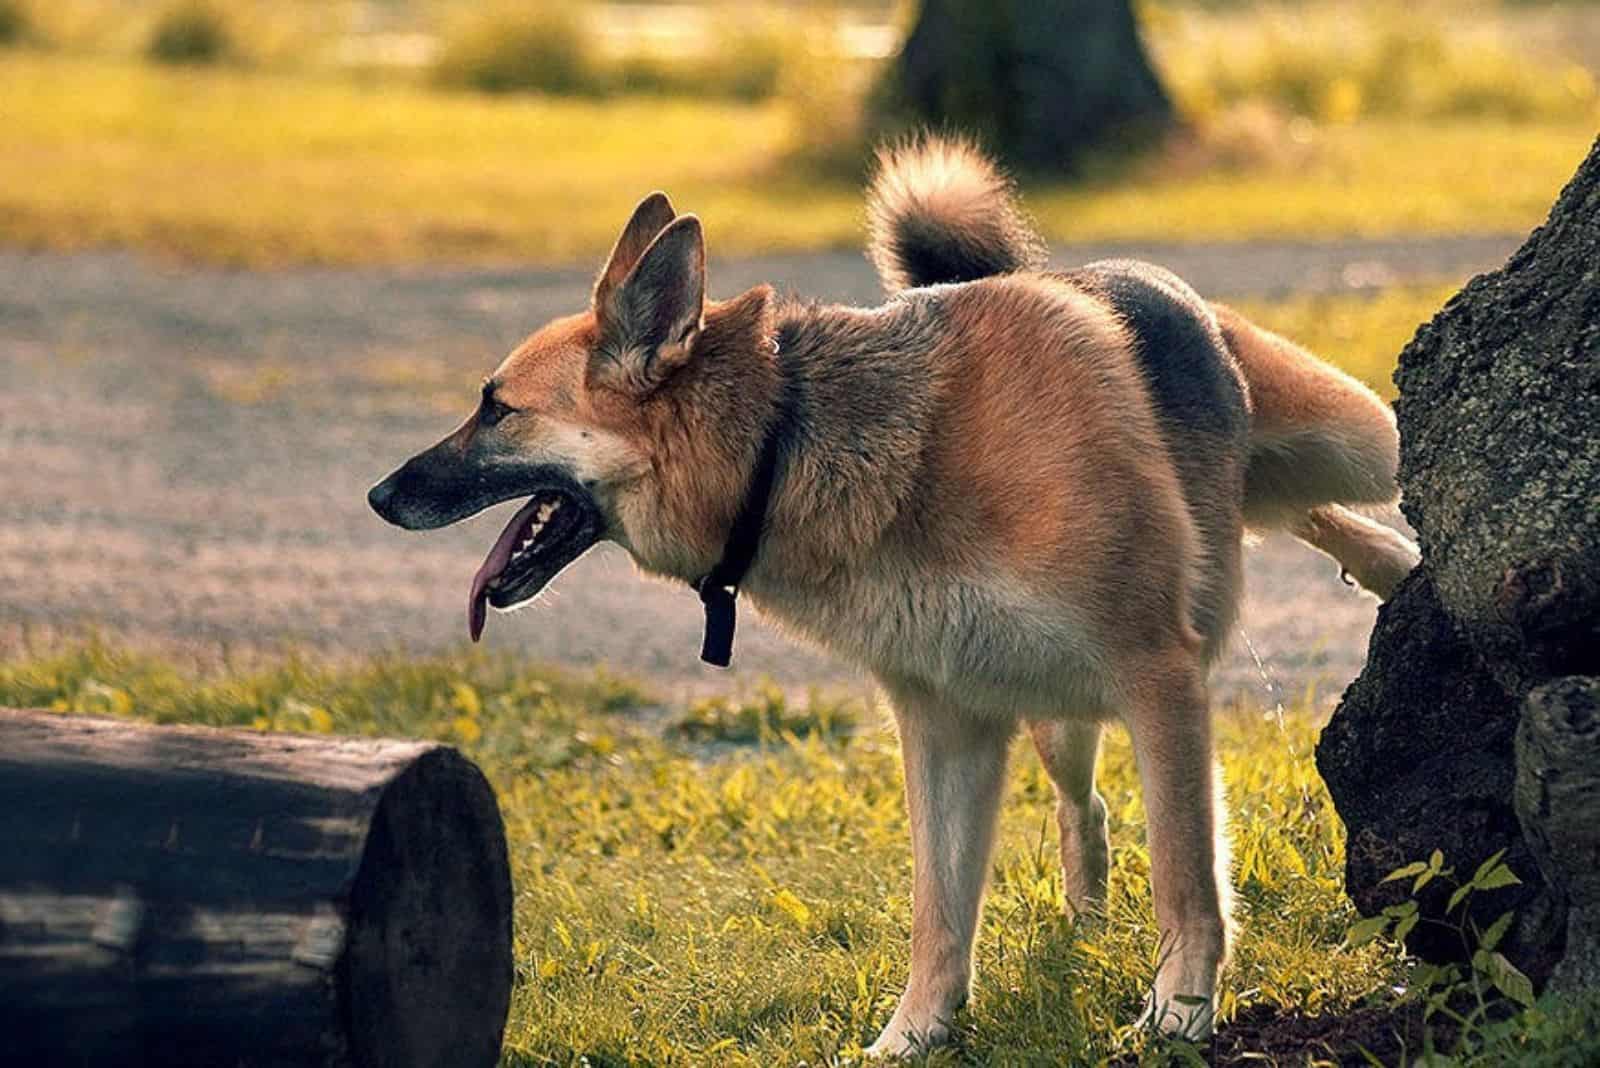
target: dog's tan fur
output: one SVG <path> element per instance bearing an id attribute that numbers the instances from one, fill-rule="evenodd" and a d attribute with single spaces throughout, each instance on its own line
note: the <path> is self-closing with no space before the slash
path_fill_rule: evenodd
<path id="1" fill-rule="evenodd" d="M 1238 601 L 1240 540 L 1245 524 L 1284 527 L 1338 558 L 1362 582 L 1386 594 L 1415 558 L 1406 539 L 1339 506 L 1393 499 L 1396 443 L 1393 416 L 1370 391 L 1224 307 L 1208 308 L 1168 274 L 1145 272 L 1151 297 L 1184 308 L 1186 335 L 1205 339 L 1207 370 L 1238 410 L 1234 424 L 1173 421 L 1133 324 L 1083 275 L 1033 271 L 1038 245 L 990 164 L 963 146 L 929 140 L 887 157 L 873 194 L 874 256 L 894 297 L 879 309 L 814 306 L 781 299 L 762 286 L 724 303 L 703 301 L 704 252 L 697 219 L 674 216 L 659 193 L 640 205 L 598 281 L 591 309 L 539 331 L 493 373 L 495 396 L 516 411 L 489 426 L 470 419 L 446 445 L 489 434 L 490 451 L 561 465 L 594 494 L 613 538 L 648 571 L 691 582 L 716 565 L 783 395 L 797 406 L 760 550 L 742 589 L 770 618 L 874 673 L 894 702 L 904 752 L 915 870 L 911 970 L 905 996 L 873 1050 L 896 1053 L 943 1040 L 969 988 L 972 950 L 1010 738 L 1026 725 L 1055 784 L 1066 897 L 1081 912 L 1105 900 L 1106 810 L 1093 785 L 1101 725 L 1119 717 L 1130 727 L 1144 784 L 1157 919 L 1167 951 L 1147 1011 L 1164 1028 L 1205 1034 L 1227 939 L 1227 875 L 1207 712 L 1206 671 L 1231 629 Z"/>

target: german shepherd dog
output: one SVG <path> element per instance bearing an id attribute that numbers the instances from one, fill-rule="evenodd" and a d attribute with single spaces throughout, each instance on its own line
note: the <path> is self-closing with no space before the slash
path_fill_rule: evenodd
<path id="1" fill-rule="evenodd" d="M 1108 860 L 1105 806 L 1094 785 L 1101 728 L 1117 716 L 1129 727 L 1143 784 L 1155 908 L 1163 949 L 1145 1022 L 1192 1038 L 1209 1034 L 1229 930 L 1228 867 L 1212 752 L 1206 675 L 1236 620 L 1244 530 L 1282 528 L 1332 556 L 1363 587 L 1385 598 L 1419 557 L 1407 538 L 1346 508 L 1394 500 L 1398 435 L 1390 409 L 1363 385 L 1153 266 L 1121 260 L 1050 272 L 1004 177 L 966 143 L 928 137 L 883 151 L 869 196 L 872 256 L 889 298 L 871 309 L 798 302 L 761 285 L 727 301 L 708 301 L 702 224 L 655 193 L 638 205 L 596 282 L 590 307 L 538 329 L 485 380 L 477 408 L 458 429 L 374 486 L 369 502 L 382 518 L 409 529 L 441 528 L 508 499 L 525 499 L 472 581 L 468 623 L 476 638 L 489 605 L 506 610 L 535 596 L 555 575 L 603 538 L 624 546 L 644 571 L 693 584 L 729 631 L 733 593 L 740 589 L 771 619 L 873 673 L 893 703 L 903 754 L 914 866 L 910 980 L 872 1054 L 896 1054 L 942 1043 L 969 991 L 973 947 L 1012 735 L 1026 727 L 1055 786 L 1065 898 L 1077 913 L 1104 901 Z"/>

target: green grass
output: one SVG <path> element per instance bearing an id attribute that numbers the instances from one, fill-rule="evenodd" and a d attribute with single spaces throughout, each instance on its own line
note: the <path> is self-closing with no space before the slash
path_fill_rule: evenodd
<path id="1" fill-rule="evenodd" d="M 370 84 L 231 69 L 177 70 L 25 50 L 0 53 L 0 241 L 28 248 L 127 247 L 192 261 L 227 264 L 476 262 L 585 263 L 601 255 L 636 198 L 653 188 L 667 188 L 681 207 L 704 215 L 714 253 L 730 254 L 859 245 L 863 214 L 857 184 L 797 161 L 793 150 L 807 139 L 785 103 L 740 104 L 639 97 L 602 102 L 439 92 L 387 81 Z M 1374 119 L 1349 126 L 1285 126 L 1288 147 L 1248 163 L 1171 164 L 1078 187 L 1029 187 L 1029 203 L 1053 239 L 1227 239 L 1513 230 L 1537 224 L 1593 138 L 1592 122 Z"/>
<path id="2" fill-rule="evenodd" d="M 11 243 L 37 247 L 127 246 L 206 262 L 264 264 L 295 262 L 381 263 L 489 259 L 562 263 L 593 256 L 609 243 L 637 197 L 662 184 L 718 219 L 725 233 L 738 233 L 773 193 L 752 190 L 752 179 L 783 145 L 784 117 L 773 109 L 640 100 L 605 104 L 534 99 L 492 100 L 386 84 L 367 87 L 234 71 L 165 71 L 46 56 L 16 55 L 0 59 L 0 227 Z M 780 244 L 815 244 L 822 240 L 810 218 L 792 211 L 769 220 L 765 229 Z"/>
<path id="3" fill-rule="evenodd" d="M 780 687 L 769 683 L 758 688 L 756 693 L 742 699 L 724 695 L 695 701 L 668 723 L 668 735 L 687 740 L 714 743 L 750 744 L 754 743 L 769 744 L 788 736 L 803 738 L 816 735 L 828 738 L 845 737 L 863 727 L 861 710 L 851 703 L 831 700 L 815 693 L 801 707 L 792 703 Z"/>
<path id="4" fill-rule="evenodd" d="M 1265 102 L 1289 112 L 1343 122 L 1374 114 L 1417 117 L 1480 116 L 1594 118 L 1597 100 L 1595 79 L 1585 61 L 1591 58 L 1596 21 L 1565 18 L 1557 11 L 1499 7 L 1483 2 L 1421 0 L 1400 4 L 1370 0 L 1261 2 L 1231 13 L 1153 4 L 1145 9 L 1145 31 L 1163 73 L 1186 113 L 1204 115 L 1247 101 Z"/>
<path id="5" fill-rule="evenodd" d="M 592 97 L 642 93 L 692 95 L 705 99 L 765 100 L 778 92 L 784 68 L 796 59 L 796 42 L 806 30 L 803 16 L 759 8 L 743 13 L 731 6 L 718 10 L 708 49 L 687 54 L 635 49 L 621 52 L 606 47 L 595 12 L 585 12 L 581 4 L 520 4 L 464 8 L 445 22 L 440 52 L 432 64 L 431 77 L 437 84 L 494 93 L 533 92 Z"/>
<path id="6" fill-rule="evenodd" d="M 815 718 L 770 694 L 757 699 L 775 726 L 758 746 L 724 747 L 713 762 L 641 728 L 632 713 L 649 697 L 611 678 L 575 679 L 476 654 L 331 667 L 291 659 L 197 677 L 162 661 L 92 645 L 0 665 L 0 704 L 235 726 L 435 738 L 456 743 L 483 766 L 498 790 L 510 838 L 516 886 L 516 990 L 507 1040 L 510 1064 L 727 1064 L 775 1066 L 824 1063 L 860 1047 L 886 1020 L 906 970 L 909 858 L 895 743 L 872 709 L 852 709 L 857 730 L 795 732 L 781 725 Z M 978 986 L 959 1049 L 934 1063 L 999 1059 L 1086 1063 L 1142 1048 L 1144 1038 L 1126 1027 L 1152 974 L 1156 952 L 1136 780 L 1126 739 L 1113 731 L 1102 776 L 1114 844 L 1111 913 L 1102 930 L 1082 932 L 1061 916 L 1050 787 L 1033 755 L 1019 747 L 981 943 Z M 1242 933 L 1227 984 L 1227 1012 L 1258 1003 L 1325 1012 L 1348 1007 L 1396 975 L 1395 959 L 1384 947 L 1340 945 L 1353 913 L 1340 892 L 1341 835 L 1310 758 L 1315 727 L 1299 710 L 1280 724 L 1248 709 L 1222 713 L 1222 747 L 1232 806 Z"/>
<path id="7" fill-rule="evenodd" d="M 198 669 L 93 642 L 0 660 L 0 705 L 268 730 L 429 738 L 455 744 L 481 765 L 495 786 L 507 827 L 515 886 L 515 988 L 503 1062 L 508 1065 L 821 1065 L 856 1055 L 888 1018 L 907 967 L 910 870 L 897 750 L 879 709 L 820 700 L 796 708 L 775 690 L 666 718 L 639 687 L 605 674 L 575 676 L 477 652 L 341 663 L 275 657 Z M 926 1059 L 931 1064 L 1195 1063 L 1193 1051 L 1130 1029 L 1157 960 L 1137 778 L 1125 735 L 1111 731 L 1101 769 L 1113 844 L 1110 905 L 1103 925 L 1081 929 L 1062 916 L 1049 783 L 1028 746 L 1017 746 L 981 938 L 975 996 L 960 1021 L 960 1045 Z M 1246 706 L 1218 710 L 1219 742 L 1229 801 L 1240 934 L 1225 981 L 1224 1017 L 1255 1008 L 1318 1014 L 1393 1003 L 1388 988 L 1408 981 L 1407 966 L 1383 939 L 1352 948 L 1345 935 L 1355 915 L 1341 892 L 1342 831 L 1311 759 L 1317 724 L 1309 701 L 1276 718 Z M 1495 1012 L 1445 1064 L 1567 1064 L 1587 1033 L 1592 1006 L 1546 1002 L 1511 1019 Z M 760 728 L 716 734 L 713 756 L 684 722 L 758 722 Z"/>
<path id="8" fill-rule="evenodd" d="M 1497 119 L 1462 119 L 1432 122 L 1410 119 L 1371 119 L 1351 126 L 1289 126 L 1287 147 L 1274 141 L 1266 159 L 1241 165 L 1213 164 L 1193 172 L 1155 173 L 1134 181 L 1113 180 L 1083 188 L 1029 189 L 1028 203 L 1050 236 L 1060 239 L 1229 240 L 1264 237 L 1313 238 L 1525 231 L 1543 221 L 1556 197 L 1581 162 L 1596 134 L 1594 122 L 1520 123 Z M 1308 139 L 1298 149 L 1292 142 L 1299 135 Z"/>

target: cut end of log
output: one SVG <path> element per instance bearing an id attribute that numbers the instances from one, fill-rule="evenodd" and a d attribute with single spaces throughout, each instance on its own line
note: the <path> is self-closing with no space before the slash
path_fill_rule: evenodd
<path id="1" fill-rule="evenodd" d="M 348 946 L 340 970 L 341 999 L 348 1013 L 352 1058 L 357 1065 L 493 1065 L 499 1055 L 512 982 L 511 933 L 512 895 L 503 829 L 491 788 L 477 768 L 453 750 L 436 748 L 419 759 L 385 789 L 373 818 L 350 899 Z"/>

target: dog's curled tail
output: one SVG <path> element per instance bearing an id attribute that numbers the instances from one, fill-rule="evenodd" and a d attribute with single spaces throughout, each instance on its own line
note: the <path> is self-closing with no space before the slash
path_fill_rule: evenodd
<path id="1" fill-rule="evenodd" d="M 1046 248 L 1016 201 L 1012 184 L 983 153 L 967 141 L 927 134 L 879 149 L 876 171 L 868 193 L 870 236 L 869 255 L 886 290 L 892 294 L 907 288 L 962 282 L 1043 266 Z"/>
<path id="2" fill-rule="evenodd" d="M 1399 437 L 1392 409 L 1365 385 L 1284 338 L 1258 326 L 1225 305 L 1212 304 L 1219 327 L 1248 384 L 1253 412 L 1244 507 L 1245 524 L 1256 529 L 1283 529 L 1335 558 L 1354 581 L 1385 600 L 1420 559 L 1417 547 L 1402 534 L 1345 506 L 1391 505 L 1399 496 L 1397 480 Z"/>

